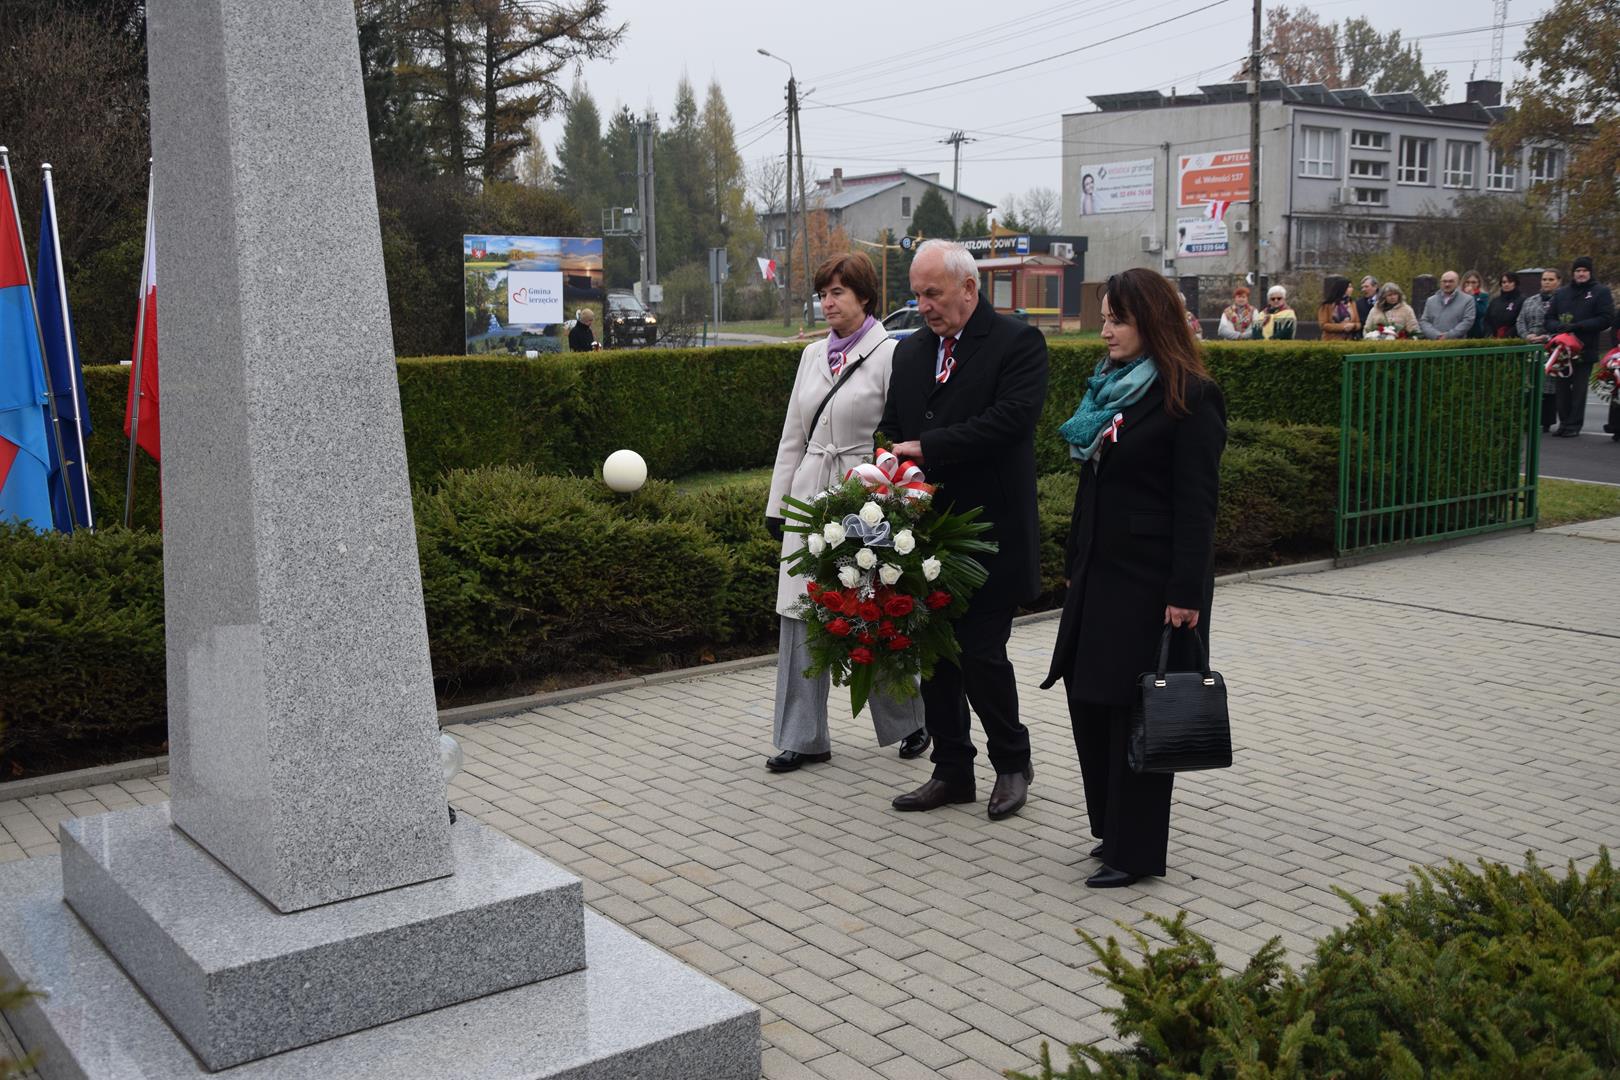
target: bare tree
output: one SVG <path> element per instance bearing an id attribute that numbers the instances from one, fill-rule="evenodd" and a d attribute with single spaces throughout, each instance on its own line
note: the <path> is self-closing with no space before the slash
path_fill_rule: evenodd
<path id="1" fill-rule="evenodd" d="M 1060 200 L 1056 192 L 1049 187 L 1035 187 L 1028 190 L 1019 202 L 1019 219 L 1024 230 L 1036 233 L 1051 233 L 1057 230 L 1061 223 Z"/>

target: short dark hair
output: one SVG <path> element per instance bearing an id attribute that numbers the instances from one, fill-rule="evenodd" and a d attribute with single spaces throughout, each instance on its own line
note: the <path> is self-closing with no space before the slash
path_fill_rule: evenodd
<path id="1" fill-rule="evenodd" d="M 874 314 L 879 297 L 879 281 L 877 271 L 869 257 L 859 252 L 845 252 L 827 258 L 816 269 L 813 280 L 814 291 L 818 294 L 826 290 L 836 278 L 859 297 L 867 314 Z"/>

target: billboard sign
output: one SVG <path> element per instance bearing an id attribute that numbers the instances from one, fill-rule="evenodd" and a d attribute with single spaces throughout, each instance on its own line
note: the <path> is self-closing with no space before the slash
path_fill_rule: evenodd
<path id="1" fill-rule="evenodd" d="M 1200 207 L 1210 202 L 1248 203 L 1250 194 L 1250 150 L 1244 149 L 1185 155 L 1179 156 L 1178 185 L 1178 207 L 1183 208 Z"/>
<path id="2" fill-rule="evenodd" d="M 603 242 L 601 238 L 470 235 L 463 237 L 465 328 L 466 352 L 470 355 L 494 353 L 557 352 L 564 348 L 560 327 L 572 314 L 569 308 L 591 304 L 599 307 L 603 297 Z"/>
<path id="3" fill-rule="evenodd" d="M 1154 210 L 1154 160 L 1150 158 L 1133 161 L 1081 165 L 1078 203 L 1080 216 Z"/>
<path id="4" fill-rule="evenodd" d="M 1177 219 L 1176 259 L 1215 256 L 1225 256 L 1230 253 L 1228 228 L 1225 220 L 1213 220 L 1207 217 Z"/>

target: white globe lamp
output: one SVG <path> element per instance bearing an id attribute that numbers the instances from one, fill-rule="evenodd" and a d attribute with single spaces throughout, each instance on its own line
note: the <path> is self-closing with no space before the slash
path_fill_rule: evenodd
<path id="1" fill-rule="evenodd" d="M 616 492 L 627 493 L 637 491 L 645 484 L 648 474 L 646 462 L 637 452 L 627 449 L 620 449 L 609 455 L 603 463 L 602 472 L 603 480 L 609 488 Z"/>

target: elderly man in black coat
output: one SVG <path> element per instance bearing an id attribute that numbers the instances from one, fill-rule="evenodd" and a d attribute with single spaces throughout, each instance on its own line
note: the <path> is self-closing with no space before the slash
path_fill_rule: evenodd
<path id="1" fill-rule="evenodd" d="M 943 505 L 960 512 L 981 506 L 999 552 L 983 559 L 989 576 L 953 627 L 962 651 L 958 663 L 941 662 L 921 687 L 926 726 L 934 742 L 932 778 L 920 788 L 893 800 L 897 811 L 923 811 L 976 800 L 969 704 L 980 718 L 997 778 L 988 805 L 989 818 L 999 821 L 1023 807 L 1032 776 L 1028 730 L 1020 721 L 1014 672 L 1006 651 L 1015 610 L 1039 595 L 1040 583 L 1034 432 L 1047 392 L 1048 364 L 1045 338 L 1038 329 L 1001 315 L 979 294 L 977 266 L 965 248 L 947 241 L 928 241 L 917 250 L 909 278 L 926 326 L 900 342 L 895 352 L 886 405 L 879 429 L 893 440 L 895 454 L 919 461 Z"/>

